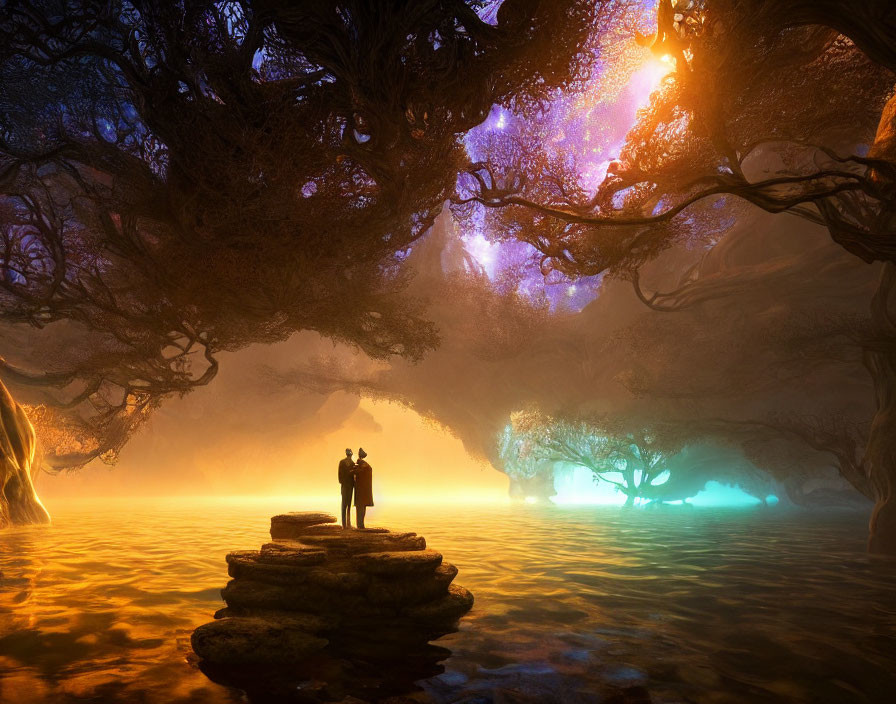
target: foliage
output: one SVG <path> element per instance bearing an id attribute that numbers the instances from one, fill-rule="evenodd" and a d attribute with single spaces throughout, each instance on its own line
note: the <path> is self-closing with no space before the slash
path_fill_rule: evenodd
<path id="1" fill-rule="evenodd" d="M 627 496 L 628 503 L 645 494 L 654 481 L 667 470 L 666 463 L 669 457 L 680 451 L 684 445 L 685 437 L 680 429 L 670 424 L 656 424 L 644 425 L 627 422 L 618 416 L 591 416 L 586 419 L 569 419 L 546 417 L 534 411 L 516 412 L 511 418 L 511 430 L 521 437 L 525 448 L 520 454 L 529 461 L 544 460 L 567 463 L 584 467 L 593 472 L 596 481 L 604 481 L 615 486 Z"/>
<path id="2" fill-rule="evenodd" d="M 510 134 L 494 143 L 484 160 L 471 165 L 455 200 L 458 207 L 474 202 L 488 209 L 496 237 L 518 237 L 543 253 L 543 271 L 558 270 L 570 276 L 588 276 L 607 271 L 630 278 L 642 265 L 675 244 L 690 241 L 710 242 L 726 231 L 746 203 L 773 213 L 789 211 L 827 226 L 834 240 L 863 260 L 893 260 L 896 252 L 892 246 L 894 155 L 861 156 L 856 147 L 871 144 L 893 85 L 893 75 L 865 52 L 871 43 L 886 53 L 887 24 L 874 42 L 860 23 L 849 23 L 846 11 L 827 2 L 811 24 L 803 16 L 801 2 L 759 3 L 758 7 L 734 0 L 673 3 L 661 1 L 656 34 L 640 40 L 676 65 L 629 132 L 621 152 L 594 191 L 584 183 L 581 165 L 557 158 L 531 137 L 534 129 L 525 124 L 521 134 Z M 829 28 L 848 25 L 866 42 L 861 45 Z M 860 3 L 859 13 L 883 6 L 872 0 Z"/>
<path id="3" fill-rule="evenodd" d="M 438 1 L 295 3 L 273 0 L 147 2 L 26 0 L 0 9 L 0 323 L 66 332 L 79 343 L 21 363 L 0 361 L 0 375 L 13 385 L 32 388 L 35 405 L 55 408 L 70 420 L 47 421 L 80 436 L 60 442 L 56 460 L 79 464 L 116 449 L 162 399 L 209 382 L 218 371 L 217 353 L 284 339 L 297 330 L 314 330 L 382 359 L 395 354 L 415 360 L 437 343 L 437 333 L 415 304 L 396 295 L 406 281 L 398 268 L 408 247 L 430 226 L 451 191 L 465 155 L 458 136 L 483 120 L 495 102 L 523 112 L 535 111 L 554 90 L 577 87 L 591 60 L 588 33 L 608 2 L 505 0 L 498 10 L 482 0 L 448 3 Z M 73 444 L 88 449 L 73 455 L 64 449 Z"/>

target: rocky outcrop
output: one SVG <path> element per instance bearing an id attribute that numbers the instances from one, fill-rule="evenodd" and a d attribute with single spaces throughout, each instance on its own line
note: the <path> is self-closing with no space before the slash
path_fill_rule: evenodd
<path id="1" fill-rule="evenodd" d="M 226 559 L 231 579 L 221 593 L 227 606 L 215 614 L 216 620 L 194 630 L 192 648 L 202 659 L 203 670 L 213 678 L 248 690 L 257 689 L 258 679 L 246 673 L 253 668 L 290 664 L 290 672 L 302 672 L 303 663 L 317 672 L 343 671 L 346 663 L 367 673 L 364 678 L 353 677 L 330 683 L 318 694 L 305 693 L 295 701 L 325 701 L 322 696 L 360 695 L 381 689 L 382 681 L 399 682 L 394 665 L 413 663 L 413 678 L 439 673 L 436 663 L 450 653 L 427 642 L 455 630 L 459 619 L 473 606 L 473 594 L 452 582 L 459 571 L 434 550 L 426 549 L 426 539 L 413 533 L 399 533 L 380 528 L 357 530 L 340 528 L 333 515 L 305 512 L 274 516 L 271 520 L 271 540 L 257 551 L 230 552 Z M 365 681 L 367 690 L 359 691 L 351 682 Z"/>
<path id="2" fill-rule="evenodd" d="M 49 523 L 50 517 L 38 498 L 32 480 L 37 471 L 35 433 L 23 409 L 13 398 L 4 384 L 0 381 L 0 528 L 15 525 Z"/>

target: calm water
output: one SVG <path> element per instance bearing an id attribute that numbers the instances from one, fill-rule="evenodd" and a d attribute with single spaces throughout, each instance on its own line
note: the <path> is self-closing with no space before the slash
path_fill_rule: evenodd
<path id="1" fill-rule="evenodd" d="M 864 554 L 866 517 L 847 514 L 809 515 L 773 509 L 730 511 L 687 509 L 657 511 L 504 505 L 497 508 L 376 508 L 368 523 L 416 531 L 461 569 L 457 582 L 473 590 L 477 603 L 459 631 L 438 641 L 453 651 L 444 674 L 421 683 L 428 700 L 439 702 L 595 702 L 631 686 L 646 686 L 654 702 L 893 702 L 896 690 L 896 563 L 869 559 Z M 198 670 L 189 646 L 189 634 L 222 605 L 218 591 L 227 581 L 224 555 L 234 549 L 254 549 L 266 540 L 270 514 L 282 511 L 320 508 L 272 502 L 203 504 L 142 501 L 56 507 L 53 526 L 0 533 L 0 699 L 5 704 L 32 702 L 239 702 L 242 693 L 211 682 Z"/>

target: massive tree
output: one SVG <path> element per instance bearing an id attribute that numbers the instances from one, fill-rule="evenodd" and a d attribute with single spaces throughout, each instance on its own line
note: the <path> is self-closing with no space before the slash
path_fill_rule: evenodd
<path id="1" fill-rule="evenodd" d="M 99 456 L 113 462 L 118 449 L 164 397 L 210 382 L 219 367 L 215 354 L 258 342 L 273 342 L 304 328 L 359 347 L 376 359 L 396 355 L 417 358 L 438 342 L 433 326 L 396 293 L 404 281 L 398 267 L 407 247 L 429 227 L 451 190 L 464 158 L 459 136 L 486 118 L 495 103 L 525 112 L 533 110 L 553 92 L 580 83 L 594 57 L 589 35 L 609 4 L 576 0 L 481 2 L 279 2 L 275 0 L 149 2 L 25 0 L 0 7 L 0 324 L 4 327 L 0 376 L 31 406 L 52 467 L 77 466 Z"/>
<path id="2" fill-rule="evenodd" d="M 580 180 L 581 167 L 544 150 L 535 158 L 526 138 L 495 147 L 487 162 L 472 164 L 455 200 L 459 208 L 477 204 L 493 212 L 490 224 L 506 237 L 521 238 L 543 253 L 543 270 L 557 270 L 573 277 L 608 272 L 631 279 L 644 301 L 657 307 L 663 303 L 640 290 L 638 271 L 647 262 L 676 244 L 707 245 L 750 205 L 773 213 L 788 212 L 825 226 L 836 243 L 865 262 L 884 262 L 871 304 L 871 331 L 863 340 L 864 363 L 874 382 L 876 407 L 862 464 L 877 503 L 871 519 L 869 547 L 873 552 L 896 553 L 896 427 L 893 422 L 896 366 L 892 344 L 894 312 L 896 194 L 896 101 L 892 97 L 896 21 L 891 3 L 869 0 L 849 4 L 792 0 L 745 3 L 734 0 L 660 1 L 655 34 L 638 39 L 676 67 L 638 119 L 618 157 L 597 189 L 589 190 Z M 526 144 L 525 159 L 514 144 Z"/>

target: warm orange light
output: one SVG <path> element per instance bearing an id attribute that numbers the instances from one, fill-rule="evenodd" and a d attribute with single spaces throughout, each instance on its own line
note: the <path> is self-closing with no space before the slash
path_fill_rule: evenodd
<path id="1" fill-rule="evenodd" d="M 632 76 L 630 83 L 635 93 L 637 102 L 639 108 L 647 105 L 650 96 L 660 85 L 665 77 L 675 70 L 675 60 L 672 56 L 667 54 L 660 58 L 648 54 L 648 56 L 640 68 Z"/>

